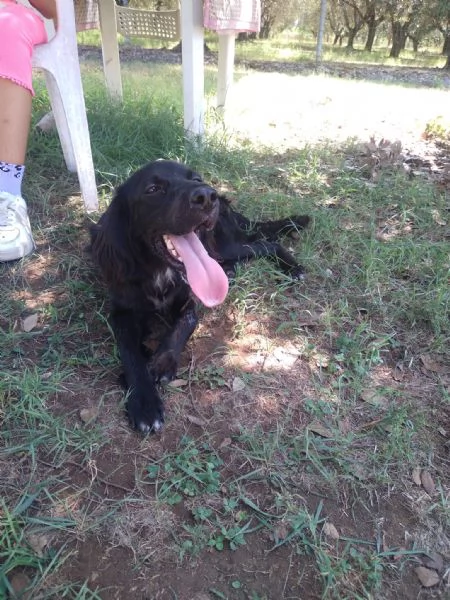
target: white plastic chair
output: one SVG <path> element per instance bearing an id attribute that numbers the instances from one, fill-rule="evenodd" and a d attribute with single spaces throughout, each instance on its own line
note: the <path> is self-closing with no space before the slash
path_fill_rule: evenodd
<path id="1" fill-rule="evenodd" d="M 86 210 L 90 212 L 98 209 L 98 199 L 87 118 L 79 63 L 73 0 L 57 0 L 58 26 L 55 34 L 48 43 L 36 46 L 33 55 L 33 67 L 44 71 L 49 96 L 66 164 L 69 171 L 77 173 Z"/>

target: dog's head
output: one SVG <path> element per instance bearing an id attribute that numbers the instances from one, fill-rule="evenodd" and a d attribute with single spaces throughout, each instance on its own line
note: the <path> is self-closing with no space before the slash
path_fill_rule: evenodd
<path id="1" fill-rule="evenodd" d="M 147 251 L 159 257 L 166 264 L 182 273 L 186 278 L 195 295 L 207 306 L 213 306 L 223 301 L 228 291 L 228 280 L 217 262 L 210 257 L 200 241 L 199 234 L 213 229 L 219 216 L 220 201 L 216 190 L 203 181 L 201 176 L 184 164 L 166 160 L 159 160 L 148 164 L 136 172 L 123 184 L 118 188 L 115 196 L 108 210 L 109 215 L 100 226 L 107 227 L 107 221 L 115 214 L 116 225 L 127 230 L 121 240 L 128 245 L 130 251 L 136 253 L 144 245 Z"/>
<path id="2" fill-rule="evenodd" d="M 136 172 L 123 184 L 117 189 L 117 195 L 125 199 L 128 205 L 134 234 L 147 238 L 166 235 L 184 235 L 202 228 L 213 229 L 219 214 L 219 203 L 217 191 L 202 180 L 201 175 L 191 169 L 185 164 L 167 160 L 158 160 L 148 164 Z"/>

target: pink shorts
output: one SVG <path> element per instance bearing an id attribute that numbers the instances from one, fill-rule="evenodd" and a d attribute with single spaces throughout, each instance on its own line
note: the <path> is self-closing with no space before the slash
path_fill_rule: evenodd
<path id="1" fill-rule="evenodd" d="M 47 34 L 43 19 L 37 13 L 21 4 L 17 4 L 11 0 L 0 0 L 0 77 L 8 79 L 26 88 L 34 95 L 32 84 L 32 53 L 35 45 L 47 42 Z"/>

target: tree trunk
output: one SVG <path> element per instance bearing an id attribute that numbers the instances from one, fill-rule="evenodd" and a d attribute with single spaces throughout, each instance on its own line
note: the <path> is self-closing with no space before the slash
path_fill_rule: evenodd
<path id="1" fill-rule="evenodd" d="M 378 26 L 374 18 L 370 18 L 370 19 L 367 23 L 368 28 L 368 32 L 365 46 L 364 50 L 371 52 L 372 50 L 375 38 L 377 27 Z"/>
<path id="2" fill-rule="evenodd" d="M 418 38 L 413 37 L 409 36 L 409 38 L 412 42 L 413 46 L 413 50 L 416 54 L 418 52 L 419 48 L 419 43 L 420 43 Z"/>
<path id="3" fill-rule="evenodd" d="M 405 35 L 403 36 L 402 37 L 402 43 L 401 50 L 405 50 L 406 49 L 406 45 L 408 37 L 409 36 Z"/>
<path id="4" fill-rule="evenodd" d="M 445 51 L 447 58 L 446 63 L 443 69 L 450 70 L 450 29 L 448 28 L 447 28 L 444 46 L 446 53 Z"/>
<path id="5" fill-rule="evenodd" d="M 250 40 L 254 40 L 258 37 L 256 32 L 239 32 L 237 36 L 237 41 L 241 42 L 245 42 Z"/>
<path id="6" fill-rule="evenodd" d="M 348 32 L 348 39 L 346 47 L 349 50 L 353 50 L 354 48 L 354 42 L 357 32 L 357 30 L 353 29 L 349 29 Z"/>
<path id="7" fill-rule="evenodd" d="M 392 45 L 390 53 L 390 58 L 398 58 L 402 49 L 404 48 L 406 42 L 406 38 L 405 25 L 395 20 L 392 24 Z"/>
<path id="8" fill-rule="evenodd" d="M 261 25 L 261 28 L 259 34 L 260 39 L 268 39 L 270 35 L 271 29 L 271 24 L 269 23 L 265 23 Z"/>
<path id="9" fill-rule="evenodd" d="M 449 55 L 450 49 L 450 31 L 448 35 L 444 37 L 444 42 L 442 51 L 442 55 L 447 56 Z"/>

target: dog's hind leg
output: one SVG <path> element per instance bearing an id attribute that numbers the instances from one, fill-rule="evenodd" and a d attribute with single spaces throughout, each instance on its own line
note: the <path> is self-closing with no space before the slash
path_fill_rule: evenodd
<path id="1" fill-rule="evenodd" d="M 225 253 L 222 250 L 223 267 L 226 272 L 233 271 L 237 262 L 265 257 L 275 261 L 280 267 L 282 271 L 294 279 L 302 279 L 304 274 L 304 269 L 296 260 L 293 255 L 289 252 L 279 243 L 269 241 L 261 240 L 243 244 L 234 244 L 227 248 Z"/>
<path id="2" fill-rule="evenodd" d="M 268 240 L 275 241 L 282 235 L 288 235 L 300 229 L 304 229 L 310 221 L 310 217 L 306 215 L 301 216 L 293 216 L 279 220 L 263 222 L 255 222 L 251 224 L 251 231 L 260 235 Z"/>

